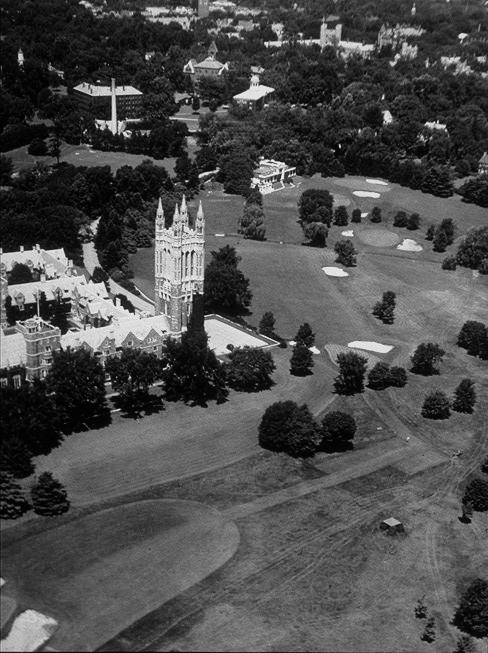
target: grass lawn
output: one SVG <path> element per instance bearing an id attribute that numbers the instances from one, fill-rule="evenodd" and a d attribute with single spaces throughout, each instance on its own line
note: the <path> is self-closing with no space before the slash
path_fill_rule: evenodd
<path id="1" fill-rule="evenodd" d="M 219 513 L 201 504 L 190 502 L 153 500 L 133 503 L 101 511 L 73 520 L 67 515 L 57 526 L 52 519 L 51 527 L 43 532 L 19 539 L 5 535 L 2 547 L 2 573 L 8 580 L 8 591 L 22 607 L 36 609 L 56 619 L 60 626 L 50 643 L 55 649 L 69 651 L 94 650 L 107 639 L 108 633 L 114 635 L 148 612 L 196 583 L 222 565 L 235 552 L 240 538 L 234 524 L 225 521 Z"/>
<path id="2" fill-rule="evenodd" d="M 122 166 L 127 165 L 134 167 L 140 164 L 143 160 L 150 159 L 157 165 L 164 166 L 172 176 L 174 172 L 175 157 L 162 160 L 158 160 L 146 155 L 139 155 L 120 152 L 105 152 L 94 150 L 89 146 L 84 144 L 79 146 L 62 143 L 60 162 L 65 162 L 75 166 L 88 166 L 88 167 L 109 165 L 114 173 Z M 33 167 L 37 161 L 52 165 L 57 161 L 52 157 L 46 156 L 40 156 L 34 157 L 27 152 L 27 145 L 5 153 L 4 154 L 12 160 L 15 172 L 23 168 Z"/>

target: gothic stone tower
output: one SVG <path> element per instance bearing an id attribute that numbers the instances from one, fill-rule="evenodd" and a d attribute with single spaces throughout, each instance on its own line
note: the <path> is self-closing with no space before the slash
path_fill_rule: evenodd
<path id="1" fill-rule="evenodd" d="M 158 205 L 155 228 L 155 314 L 165 314 L 169 320 L 171 332 L 180 332 L 187 324 L 191 310 L 193 294 L 203 293 L 204 267 L 204 213 L 200 202 L 194 225 L 190 226 L 185 196 L 180 208 L 176 205 L 172 225 L 166 229 L 161 200 Z"/>

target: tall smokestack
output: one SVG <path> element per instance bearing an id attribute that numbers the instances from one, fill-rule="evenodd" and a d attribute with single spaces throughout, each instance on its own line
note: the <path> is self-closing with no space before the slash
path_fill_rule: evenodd
<path id="1" fill-rule="evenodd" d="M 112 134 L 116 135 L 118 132 L 117 116 L 116 97 L 116 85 L 115 78 L 111 78 L 111 128 Z"/>

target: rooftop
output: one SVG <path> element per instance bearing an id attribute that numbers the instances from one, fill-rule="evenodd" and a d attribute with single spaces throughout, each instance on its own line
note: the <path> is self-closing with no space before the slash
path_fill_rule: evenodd
<path id="1" fill-rule="evenodd" d="M 252 101 L 256 101 L 274 92 L 274 88 L 259 84 L 257 85 L 253 85 L 248 89 L 232 97 L 235 100 Z"/>
<path id="2" fill-rule="evenodd" d="M 53 273 L 58 273 L 64 275 L 69 263 L 63 248 L 49 250 L 45 250 L 38 247 L 34 247 L 30 250 L 26 250 L 22 247 L 19 251 L 11 252 L 4 252 L 0 253 L 0 268 L 10 272 L 16 263 L 21 263 L 37 269 L 51 266 Z"/>
<path id="3" fill-rule="evenodd" d="M 111 96 L 111 86 L 95 85 L 83 82 L 75 86 L 73 90 L 95 97 L 107 97 Z M 130 85 L 124 85 L 122 86 L 116 86 L 116 95 L 119 96 L 142 95 L 142 92 Z"/>

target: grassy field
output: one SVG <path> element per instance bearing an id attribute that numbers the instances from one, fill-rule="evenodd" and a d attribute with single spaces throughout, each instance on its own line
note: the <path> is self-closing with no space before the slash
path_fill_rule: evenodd
<path id="1" fill-rule="evenodd" d="M 140 164 L 143 160 L 150 159 L 157 165 L 164 166 L 171 175 L 174 173 L 174 168 L 175 158 L 167 158 L 163 160 L 156 160 L 149 156 L 143 155 L 130 154 L 122 152 L 105 152 L 94 150 L 89 146 L 84 144 L 77 146 L 64 143 L 61 148 L 61 154 L 60 161 L 77 166 L 85 166 L 89 167 L 109 165 L 114 173 L 119 168 L 125 165 L 134 167 Z M 57 161 L 53 157 L 45 156 L 38 156 L 34 157 L 27 152 L 27 146 L 4 153 L 12 160 L 15 171 L 25 168 L 32 167 L 37 162 L 42 162 L 51 165 Z"/>
<path id="2" fill-rule="evenodd" d="M 59 650 L 71 651 L 94 650 L 107 639 L 108 630 L 114 635 L 148 612 L 180 593 L 220 567 L 236 550 L 239 539 L 238 531 L 233 524 L 226 521 L 215 511 L 198 503 L 154 500 L 127 504 L 75 519 L 65 518 L 65 524 L 52 526 L 43 532 L 19 539 L 5 534 L 2 545 L 2 572 L 9 579 L 8 591 L 22 607 L 34 608 L 55 618 L 61 624 L 50 644 Z"/>

